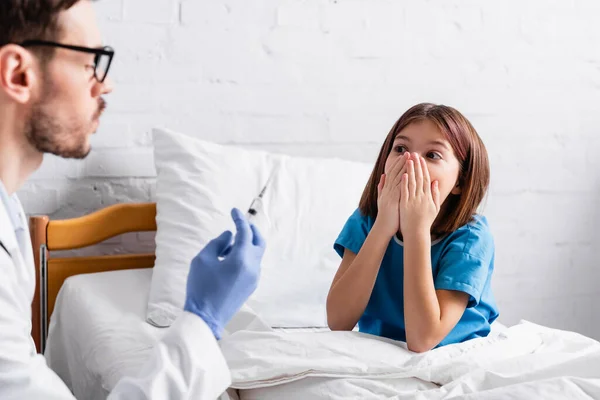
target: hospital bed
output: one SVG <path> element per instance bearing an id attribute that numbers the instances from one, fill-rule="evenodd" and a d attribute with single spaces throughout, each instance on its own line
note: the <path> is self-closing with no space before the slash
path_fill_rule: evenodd
<path id="1" fill-rule="evenodd" d="M 419 355 L 408 352 L 403 344 L 355 332 L 315 332 L 311 330 L 278 331 L 262 326 L 249 310 L 242 310 L 220 343 L 232 372 L 233 386 L 228 395 L 242 399 L 399 398 L 445 399 L 459 396 L 479 398 L 600 398 L 600 343 L 572 332 L 563 332 L 524 322 L 513 327 L 498 330 L 486 338 L 441 348 Z M 55 256 L 56 251 L 79 249 L 124 233 L 156 230 L 154 203 L 114 205 L 80 218 L 53 222 L 44 216 L 31 217 L 30 226 L 39 283 L 32 309 L 33 336 L 39 351 L 44 351 L 49 363 L 79 399 L 103 399 L 121 377 L 136 374 L 147 358 L 154 344 L 167 330 L 147 324 L 145 317 L 155 254 L 136 254 L 84 257 Z"/>
<path id="2" fill-rule="evenodd" d="M 78 249 L 94 245 L 121 234 L 133 232 L 156 231 L 156 205 L 152 203 L 138 203 L 136 204 L 118 204 L 79 218 L 52 221 L 46 216 L 34 216 L 30 218 L 30 230 L 38 283 L 32 306 L 32 335 L 39 353 L 44 351 L 50 317 L 54 309 L 57 296 L 66 279 L 74 275 L 131 269 L 153 268 L 155 254 L 133 254 L 87 257 L 53 257 L 52 252 Z"/>
<path id="3" fill-rule="evenodd" d="M 87 257 L 59 255 L 66 251 L 79 249 L 97 244 L 121 234 L 156 231 L 156 203 L 135 203 L 114 205 L 82 217 L 65 220 L 51 220 L 46 216 L 34 216 L 30 218 L 30 229 L 37 275 L 39 280 L 32 307 L 32 333 L 38 352 L 45 353 L 49 366 L 55 370 L 79 399 L 103 399 L 122 377 L 136 374 L 147 358 L 155 342 L 165 334 L 167 329 L 156 327 L 146 322 L 146 310 L 155 254 L 122 254 Z M 243 328 L 268 329 L 257 317 L 243 309 L 226 328 L 226 332 Z M 308 327 L 304 329 L 279 329 L 280 332 L 316 332 L 324 329 Z M 52 334 L 48 343 L 48 333 Z"/>

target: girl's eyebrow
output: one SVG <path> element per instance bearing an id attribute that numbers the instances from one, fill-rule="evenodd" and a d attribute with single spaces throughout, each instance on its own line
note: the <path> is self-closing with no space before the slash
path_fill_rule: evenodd
<path id="1" fill-rule="evenodd" d="M 431 141 L 430 144 L 440 145 L 441 146 L 449 150 L 451 148 L 447 145 L 449 144 L 445 141 L 443 141 L 438 139 L 438 140 Z"/>
<path id="2" fill-rule="evenodd" d="M 411 142 L 410 138 L 406 137 L 408 136 L 401 135 L 399 135 L 395 137 L 394 142 L 399 140 L 403 140 L 409 142 Z"/>
<path id="3" fill-rule="evenodd" d="M 443 147 L 448 150 L 450 150 L 450 148 L 447 142 L 439 139 L 437 139 L 430 142 L 429 141 L 429 145 L 438 145 Z M 410 143 L 411 141 L 409 137 L 402 135 L 398 135 L 394 140 L 394 142 L 401 140 L 405 141 Z"/>

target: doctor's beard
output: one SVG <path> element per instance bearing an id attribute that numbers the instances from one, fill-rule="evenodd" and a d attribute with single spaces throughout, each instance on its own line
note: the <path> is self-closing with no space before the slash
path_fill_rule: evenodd
<path id="1" fill-rule="evenodd" d="M 75 119 L 64 121 L 60 121 L 53 114 L 55 107 L 50 100 L 46 100 L 48 96 L 34 104 L 25 126 L 25 134 L 32 146 L 41 153 L 49 153 L 63 158 L 82 159 L 86 157 L 90 152 L 89 137 L 94 131 L 99 121 L 100 116 L 106 107 L 106 103 L 104 99 L 98 98 L 98 107 L 91 120 Z"/>

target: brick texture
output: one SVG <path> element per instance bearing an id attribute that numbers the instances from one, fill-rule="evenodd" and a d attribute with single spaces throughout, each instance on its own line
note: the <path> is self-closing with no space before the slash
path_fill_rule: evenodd
<path id="1" fill-rule="evenodd" d="M 596 0 L 572 1 L 552 0 L 485 2 L 476 1 L 316 0 L 119 0 L 107 0 L 96 3 L 105 41 L 118 50 L 112 75 L 116 85 L 102 127 L 93 139 L 94 153 L 83 162 L 63 161 L 49 156 L 20 193 L 29 214 L 44 213 L 56 218 L 80 215 L 113 203 L 152 200 L 155 191 L 150 132 L 158 124 L 209 140 L 300 155 L 320 157 L 334 156 L 372 163 L 392 123 L 410 106 L 423 100 L 453 105 L 469 117 L 487 145 L 492 165 L 492 187 L 484 210 L 496 236 L 497 252 L 494 284 L 503 322 L 511 324 L 523 319 L 600 338 L 600 311 L 593 305 L 600 295 L 600 274 L 594 249 L 599 249 L 594 227 L 599 223 L 600 177 L 600 111 L 600 24 L 596 23 L 600 5 Z M 152 236 L 129 235 L 98 247 L 102 253 L 152 247 Z"/>

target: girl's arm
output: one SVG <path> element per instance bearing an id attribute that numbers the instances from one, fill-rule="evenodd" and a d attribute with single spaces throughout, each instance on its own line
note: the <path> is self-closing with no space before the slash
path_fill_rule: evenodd
<path id="1" fill-rule="evenodd" d="M 429 231 L 404 237 L 405 250 L 404 261 L 404 309 L 407 345 L 411 351 L 420 352 L 428 351 L 440 343 L 456 325 L 462 316 L 468 304 L 469 295 L 463 292 L 446 290 L 435 290 L 431 262 L 431 241 Z"/>
<path id="2" fill-rule="evenodd" d="M 358 255 L 345 248 L 342 261 L 334 279 L 328 295 L 326 304 L 328 325 L 331 330 L 352 330 L 362 315 L 369 301 L 384 254 L 391 237 L 384 232 L 376 222 L 367 237 Z"/>
<path id="3" fill-rule="evenodd" d="M 431 227 L 440 209 L 440 196 L 437 182 L 431 183 L 427 165 L 423 158 L 416 156 L 407 162 L 407 173 L 403 174 L 401 188 L 400 214 L 401 228 L 404 240 L 404 310 L 407 344 L 409 349 L 416 352 L 428 351 L 440 343 L 455 326 L 463 314 L 468 304 L 469 295 L 463 292 L 443 290 L 435 291 L 431 262 Z"/>
<path id="4" fill-rule="evenodd" d="M 408 158 L 408 155 L 396 158 L 388 173 L 383 175 L 378 186 L 378 213 L 374 224 L 357 255 L 345 248 L 341 264 L 335 276 L 329 292 L 326 305 L 328 324 L 331 330 L 352 330 L 362 315 L 369 301 L 385 251 L 391 239 L 399 229 L 399 212 L 398 205 L 400 198 L 400 186 L 403 169 Z"/>

